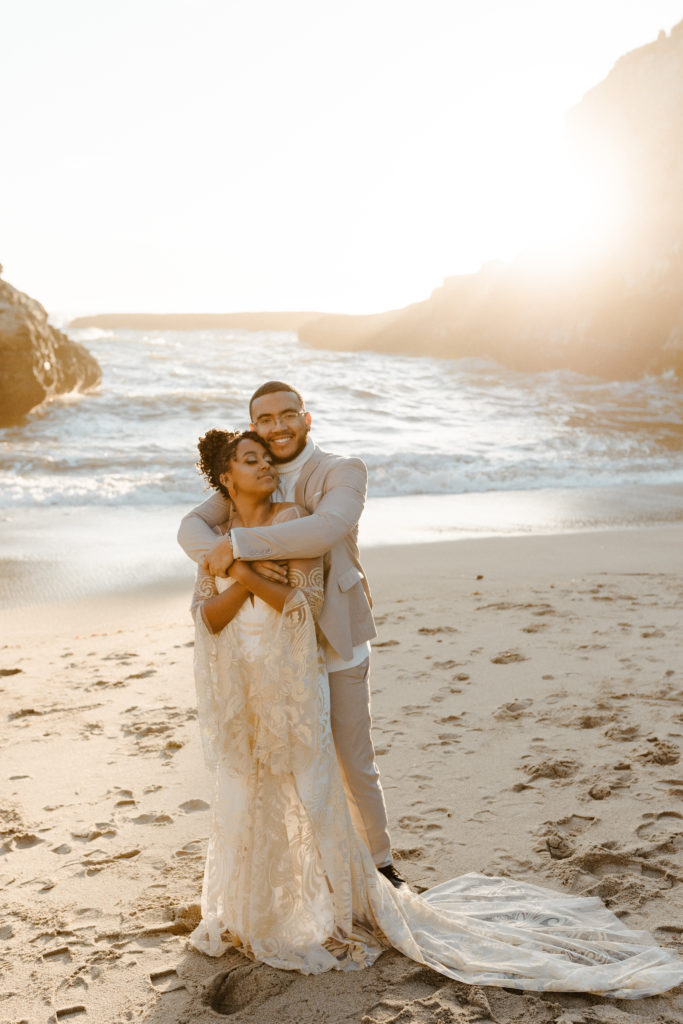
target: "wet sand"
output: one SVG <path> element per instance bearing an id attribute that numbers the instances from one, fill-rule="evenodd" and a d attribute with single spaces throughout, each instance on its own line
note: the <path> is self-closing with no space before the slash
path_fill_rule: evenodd
<path id="1" fill-rule="evenodd" d="M 598 895 L 633 927 L 650 929 L 662 944 L 681 950 L 683 916 L 681 716 L 683 634 L 681 561 L 683 526 L 672 525 L 545 536 L 505 537 L 366 549 L 363 560 L 373 587 L 379 634 L 373 653 L 374 733 L 398 865 L 416 889 L 468 871 L 504 874 L 577 893 Z M 196 922 L 208 822 L 209 778 L 204 770 L 195 715 L 187 582 L 179 578 L 72 600 L 3 610 L 0 664 L 3 716 L 0 883 L 5 897 L 0 946 L 5 996 L 0 1004 L 1 1022 L 62 1020 L 97 1024 L 215 1022 L 230 1013 L 232 1020 L 263 1024 L 457 1022 L 477 1021 L 630 1024 L 634 1014 L 651 1024 L 683 1020 L 681 991 L 636 1003 L 586 996 L 524 995 L 455 984 L 391 951 L 365 972 L 306 977 L 251 965 L 235 950 L 214 961 L 188 948 L 187 935 Z"/>
<path id="2" fill-rule="evenodd" d="M 164 590 L 191 587 L 193 569 L 175 541 L 178 525 L 187 505 L 131 505 L 11 507 L 0 511 L 0 610 L 88 597 L 105 592 L 113 594 L 155 585 Z M 359 536 L 361 548 L 434 543 L 451 540 L 627 529 L 658 525 L 683 524 L 683 484 L 555 488 L 368 498 L 360 523 Z M 197 490 L 197 504 L 210 492 Z"/>

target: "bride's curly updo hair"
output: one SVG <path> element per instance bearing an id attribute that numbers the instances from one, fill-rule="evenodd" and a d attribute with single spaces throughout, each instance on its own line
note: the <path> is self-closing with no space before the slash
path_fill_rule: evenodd
<path id="1" fill-rule="evenodd" d="M 252 440 L 258 442 L 268 453 L 268 449 L 262 438 L 255 432 L 250 430 L 242 431 L 229 431 L 213 428 L 200 438 L 198 444 L 200 459 L 196 464 L 197 468 L 204 476 L 212 487 L 229 499 L 230 497 L 226 487 L 221 483 L 220 478 L 228 469 L 231 461 L 234 457 L 239 443 L 243 440 Z"/>

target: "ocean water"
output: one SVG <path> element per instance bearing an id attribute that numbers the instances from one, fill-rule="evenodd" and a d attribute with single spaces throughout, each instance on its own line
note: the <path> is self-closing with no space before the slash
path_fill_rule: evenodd
<path id="1" fill-rule="evenodd" d="M 7 509 L 98 506 L 190 506 L 203 496 L 204 486 L 194 467 L 197 437 L 211 426 L 246 427 L 248 398 L 264 379 L 284 379 L 299 387 L 312 414 L 314 439 L 324 449 L 362 457 L 368 465 L 370 497 L 437 495 L 640 484 L 683 484 L 683 389 L 672 376 L 625 382 L 607 382 L 564 371 L 525 375 L 507 370 L 491 361 L 470 359 L 455 361 L 368 353 L 327 352 L 306 347 L 291 333 L 231 331 L 141 331 L 84 329 L 68 333 L 88 346 L 103 367 L 103 383 L 98 393 L 63 397 L 27 419 L 24 425 L 0 431 L 0 507 Z"/>
<path id="2" fill-rule="evenodd" d="M 683 391 L 672 377 L 621 383 L 598 381 L 567 372 L 524 375 L 483 360 L 450 361 L 375 354 L 316 351 L 299 343 L 294 334 L 238 331 L 156 332 L 87 330 L 69 332 L 93 351 L 103 368 L 103 386 L 94 394 L 65 396 L 28 417 L 23 425 L 0 431 L 0 611 L 150 586 L 189 595 L 195 568 L 175 543 L 179 518 L 208 493 L 194 466 L 197 438 L 211 426 L 246 427 L 248 398 L 264 379 L 283 379 L 299 387 L 312 414 L 314 440 L 328 450 L 361 456 L 369 467 L 369 499 L 359 527 L 362 547 L 459 538 L 599 529 L 683 521 Z"/>

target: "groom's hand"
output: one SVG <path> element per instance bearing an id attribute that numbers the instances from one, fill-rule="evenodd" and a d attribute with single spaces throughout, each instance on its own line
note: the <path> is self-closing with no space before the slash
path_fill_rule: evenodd
<path id="1" fill-rule="evenodd" d="M 259 575 L 266 579 L 285 584 L 288 582 L 288 564 L 286 560 L 281 561 L 267 560 L 250 561 L 251 568 Z"/>
<path id="2" fill-rule="evenodd" d="M 202 565 L 210 575 L 215 576 L 226 577 L 229 569 L 235 559 L 229 535 L 226 535 L 211 548 L 204 558 Z"/>

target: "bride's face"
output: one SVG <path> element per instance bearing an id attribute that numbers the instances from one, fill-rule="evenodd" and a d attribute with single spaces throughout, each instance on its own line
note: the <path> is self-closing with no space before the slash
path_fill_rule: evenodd
<path id="1" fill-rule="evenodd" d="M 245 439 L 239 443 L 228 470 L 219 478 L 230 493 L 263 496 L 272 494 L 277 485 L 277 472 L 273 465 L 273 459 L 270 453 L 262 444 L 250 439 Z"/>

